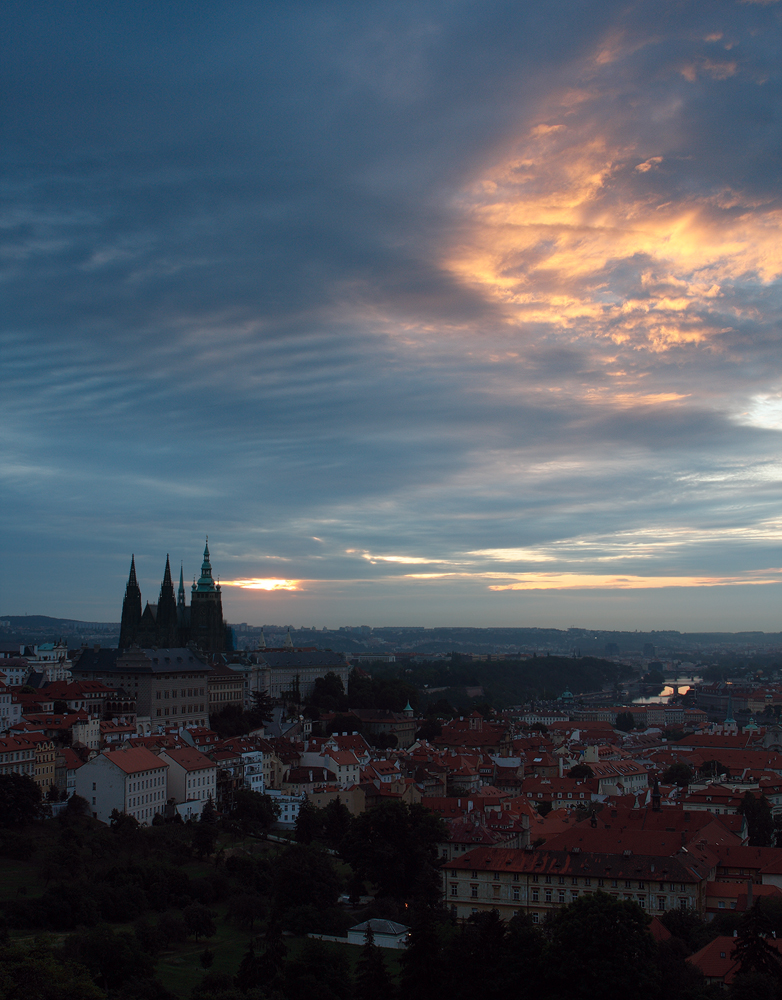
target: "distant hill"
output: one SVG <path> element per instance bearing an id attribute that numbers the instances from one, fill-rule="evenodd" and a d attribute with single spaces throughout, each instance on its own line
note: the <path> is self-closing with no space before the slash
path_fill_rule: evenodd
<path id="1" fill-rule="evenodd" d="M 119 629 L 120 623 L 92 622 L 39 615 L 30 615 L 20 616 L 0 614 L 0 622 L 7 622 L 10 628 L 16 630 L 38 630 L 43 629 L 56 631 L 60 629 L 66 631 L 90 629 L 103 629 L 107 630 Z"/>

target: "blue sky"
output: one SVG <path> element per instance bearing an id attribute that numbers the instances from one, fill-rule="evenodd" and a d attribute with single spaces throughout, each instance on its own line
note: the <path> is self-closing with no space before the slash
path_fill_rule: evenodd
<path id="1" fill-rule="evenodd" d="M 280 3 L 69 4 L 29 2 L 3 6 L 0 269 L 3 433 L 0 466 L 4 566 L 0 611 L 116 620 L 132 551 L 146 598 L 155 600 L 167 553 L 192 577 L 207 533 L 229 621 L 311 624 L 532 625 L 777 631 L 782 587 L 781 121 L 779 3 Z"/>

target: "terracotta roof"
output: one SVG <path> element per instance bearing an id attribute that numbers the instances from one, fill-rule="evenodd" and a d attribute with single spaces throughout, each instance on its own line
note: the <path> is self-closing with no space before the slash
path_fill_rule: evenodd
<path id="1" fill-rule="evenodd" d="M 195 748 L 187 747 L 176 747 L 171 749 L 167 749 L 161 752 L 161 756 L 165 756 L 186 770 L 189 771 L 201 770 L 216 767 L 215 762 Z"/>
<path id="2" fill-rule="evenodd" d="M 145 747 L 128 747 L 124 745 L 113 750 L 105 752 L 102 756 L 126 773 L 135 773 L 169 766 L 156 755 Z"/>

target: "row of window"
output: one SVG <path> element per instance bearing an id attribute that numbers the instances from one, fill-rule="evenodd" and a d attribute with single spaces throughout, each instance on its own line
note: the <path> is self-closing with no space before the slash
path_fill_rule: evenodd
<path id="1" fill-rule="evenodd" d="M 544 897 L 541 901 L 539 889 L 531 889 L 531 903 L 544 902 L 549 905 L 555 902 L 564 906 L 567 902 L 565 890 L 557 890 L 557 900 L 553 898 L 553 890 L 549 889 L 544 890 Z M 646 895 L 638 893 L 636 898 L 630 893 L 625 893 L 623 898 L 628 901 L 636 901 L 641 908 L 646 908 Z M 657 909 L 662 912 L 669 908 L 668 896 L 657 896 Z M 471 884 L 470 889 L 470 897 L 474 899 L 479 898 L 479 888 L 478 884 Z M 455 897 L 459 896 L 458 883 L 450 883 L 450 896 Z M 521 901 L 520 888 L 515 887 L 512 890 L 512 901 Z M 690 901 L 683 897 L 678 900 L 680 909 L 687 909 Z M 579 890 L 570 890 L 570 900 L 574 902 L 579 896 Z M 495 886 L 494 896 L 499 898 L 499 887 Z M 724 907 L 724 903 L 719 903 L 720 907 Z M 672 900 L 670 906 L 674 905 Z"/>
<path id="2" fill-rule="evenodd" d="M 544 884 L 553 884 L 556 877 L 556 884 L 561 885 L 569 884 L 574 886 L 582 885 L 586 887 L 592 886 L 593 882 L 601 889 L 609 884 L 611 888 L 620 888 L 619 882 L 623 882 L 623 888 L 629 889 L 633 888 L 633 880 L 627 879 L 610 879 L 602 877 L 584 877 L 572 876 L 568 877 L 561 875 L 555 876 L 548 874 L 542 877 Z M 537 873 L 533 873 L 530 877 L 531 883 L 539 883 L 541 876 Z M 646 884 L 644 880 L 637 880 L 635 887 L 639 889 L 646 889 Z M 520 873 L 516 872 L 511 874 L 513 882 L 518 882 L 522 879 Z M 491 876 L 494 881 L 500 882 L 502 873 L 494 872 Z M 685 883 L 678 883 L 678 892 L 686 892 L 687 888 Z M 662 893 L 666 890 L 666 882 L 659 882 L 659 888 Z M 670 888 L 666 891 L 676 892 L 677 888 L 675 883 L 669 883 Z M 472 870 L 471 875 L 472 879 L 480 878 L 477 870 Z M 650 887 L 654 884 L 650 882 Z"/>
<path id="3" fill-rule="evenodd" d="M 160 691 L 159 689 L 156 693 L 156 700 L 183 697 L 204 696 L 205 690 L 202 686 L 202 688 L 175 689 Z"/>
<path id="4" fill-rule="evenodd" d="M 189 715 L 195 712 L 202 712 L 206 709 L 203 703 L 199 705 L 195 704 L 187 705 L 181 705 L 181 714 L 185 715 Z M 163 709 L 157 708 L 156 713 L 157 717 L 173 715 L 177 715 L 180 711 L 180 707 L 176 706 L 172 706 L 171 708 L 167 707 Z"/>

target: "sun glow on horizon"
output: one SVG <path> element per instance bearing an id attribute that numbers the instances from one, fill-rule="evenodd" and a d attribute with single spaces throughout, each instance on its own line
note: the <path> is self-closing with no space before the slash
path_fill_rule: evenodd
<path id="1" fill-rule="evenodd" d="M 290 580 L 274 578 L 250 578 L 227 581 L 221 581 L 221 586 L 235 587 L 247 590 L 282 591 L 298 591 L 303 589 L 301 585 L 302 581 L 298 580 Z"/>

